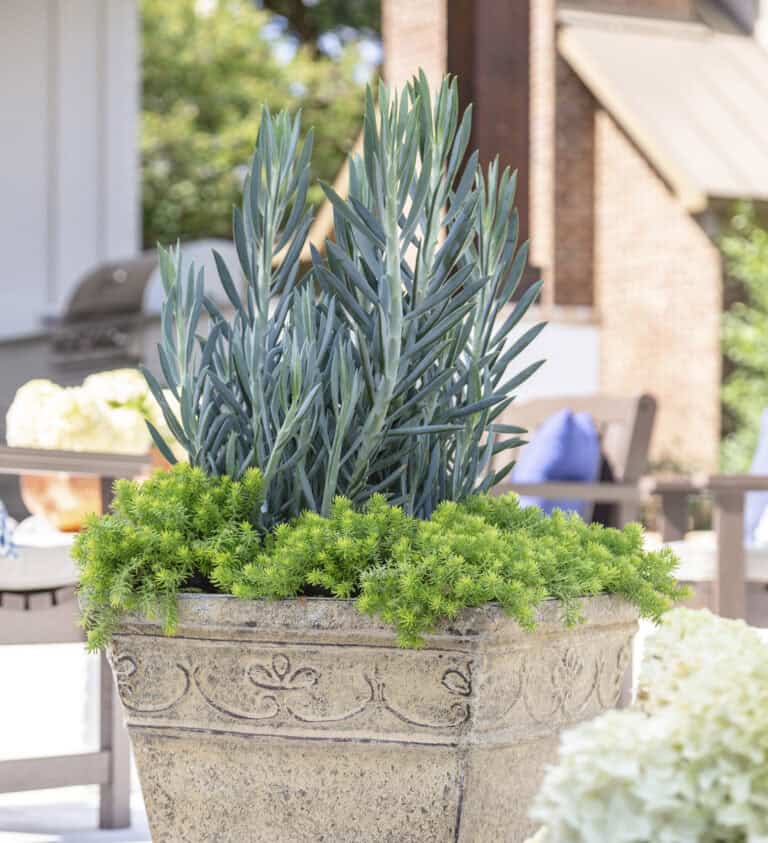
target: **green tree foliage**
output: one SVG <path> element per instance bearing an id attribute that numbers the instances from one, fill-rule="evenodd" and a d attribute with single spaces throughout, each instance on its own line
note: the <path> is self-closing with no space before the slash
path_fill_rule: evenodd
<path id="1" fill-rule="evenodd" d="M 356 57 L 350 53 L 335 61 L 317 55 L 311 46 L 302 46 L 289 64 L 278 61 L 262 31 L 270 16 L 248 0 L 220 0 L 206 13 L 200 12 L 195 0 L 142 0 L 142 86 L 143 106 L 141 136 L 143 238 L 145 246 L 210 236 L 231 237 L 231 212 L 242 192 L 243 166 L 253 151 L 262 104 L 277 109 L 303 110 L 306 125 L 315 125 L 314 175 L 332 182 L 357 136 L 363 89 L 352 79 Z M 320 188 L 315 186 L 308 195 L 311 204 L 322 200 Z"/>
<path id="2" fill-rule="evenodd" d="M 742 472 L 748 469 L 757 444 L 761 414 L 768 406 L 768 232 L 751 205 L 740 204 L 732 218 L 729 230 L 721 240 L 728 278 L 728 296 L 735 300 L 725 312 L 723 330 L 723 348 L 726 365 L 726 376 L 722 394 L 724 410 L 724 438 L 722 446 L 722 466 L 725 471 Z"/>
<path id="3" fill-rule="evenodd" d="M 104 646 L 124 612 L 136 612 L 161 621 L 167 633 L 175 631 L 177 591 L 200 587 L 242 597 L 277 599 L 309 594 L 357 599 L 357 608 L 395 627 L 401 646 L 414 647 L 442 620 L 454 618 L 461 609 L 495 602 L 524 627 L 533 627 L 540 601 L 553 596 L 564 603 L 564 621 L 571 626 L 581 620 L 580 598 L 603 593 L 621 594 L 647 617 L 656 618 L 684 595 L 671 576 L 677 561 L 669 550 L 645 552 L 640 526 L 634 524 L 618 532 L 557 512 L 549 518 L 536 508 L 521 509 L 514 494 L 496 498 L 481 495 L 468 498 L 463 504 L 444 502 L 428 521 L 411 517 L 376 494 L 359 510 L 346 499 L 337 497 L 327 518 L 311 511 L 264 534 L 257 525 L 263 484 L 258 470 L 251 470 L 240 480 L 210 477 L 184 463 L 141 484 L 120 481 L 111 515 L 93 519 L 76 540 L 74 554 L 80 566 L 84 616 L 92 649 Z"/>
<path id="4" fill-rule="evenodd" d="M 291 28 L 302 41 L 314 41 L 323 33 L 341 26 L 350 27 L 357 30 L 370 30 L 377 33 L 380 29 L 381 13 L 381 0 L 266 0 L 264 5 L 272 11 L 287 18 Z"/>

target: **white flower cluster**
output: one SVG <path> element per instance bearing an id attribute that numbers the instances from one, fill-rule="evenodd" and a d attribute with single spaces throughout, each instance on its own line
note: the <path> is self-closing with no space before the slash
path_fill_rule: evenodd
<path id="1" fill-rule="evenodd" d="M 174 441 L 168 429 L 159 406 L 151 394 L 141 373 L 133 369 L 121 369 L 90 375 L 79 387 L 61 387 L 48 380 L 38 379 L 29 381 L 18 390 L 6 418 L 6 435 L 8 446 L 130 454 L 146 454 L 153 443 L 144 420 L 149 419 L 169 444 Z"/>
<path id="2" fill-rule="evenodd" d="M 533 812 L 533 818 L 547 825 L 529 843 L 714 843 L 768 843 L 768 651 L 758 635 L 741 622 L 721 619 L 708 613 L 680 609 L 669 613 L 658 632 L 649 641 L 641 675 L 638 703 L 633 709 L 609 712 L 566 733 L 561 740 L 559 764 L 548 771 Z"/>

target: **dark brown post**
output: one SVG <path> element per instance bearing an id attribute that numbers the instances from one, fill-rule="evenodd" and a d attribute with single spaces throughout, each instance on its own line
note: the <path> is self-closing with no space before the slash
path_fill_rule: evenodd
<path id="1" fill-rule="evenodd" d="M 530 169 L 531 135 L 530 67 L 531 63 L 531 7 L 527 0 L 447 0 L 447 57 L 448 71 L 458 76 L 462 106 L 474 102 L 472 147 L 479 148 L 482 162 L 487 164 L 498 154 L 502 165 L 518 170 L 517 206 L 520 217 L 520 240 L 528 240 L 530 229 Z"/>
<path id="2" fill-rule="evenodd" d="M 683 540 L 688 530 L 689 516 L 689 494 L 685 491 L 669 491 L 661 493 L 661 511 L 660 516 L 662 541 L 669 542 Z"/>

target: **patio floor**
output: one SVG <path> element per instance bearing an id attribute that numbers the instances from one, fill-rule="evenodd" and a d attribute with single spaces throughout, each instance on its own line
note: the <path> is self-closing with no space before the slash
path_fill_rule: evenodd
<path id="1" fill-rule="evenodd" d="M 98 816 L 98 788 L 94 786 L 11 794 L 0 794 L 0 843 L 151 843 L 146 816 L 140 794 L 135 792 L 132 797 L 132 826 L 128 829 L 105 831 L 97 830 Z"/>

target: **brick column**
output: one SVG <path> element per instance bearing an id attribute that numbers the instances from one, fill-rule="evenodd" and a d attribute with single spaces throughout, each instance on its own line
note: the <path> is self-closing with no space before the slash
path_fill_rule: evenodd
<path id="1" fill-rule="evenodd" d="M 463 105 L 474 103 L 472 145 L 479 150 L 484 165 L 498 155 L 502 165 L 518 170 L 517 205 L 520 216 L 521 239 L 527 239 L 530 228 L 530 197 L 531 99 L 530 82 L 532 17 L 530 4 L 521 0 L 511 3 L 506 0 L 450 0 L 448 5 L 447 28 L 448 43 L 447 62 L 449 70 L 459 75 Z"/>
<path id="2" fill-rule="evenodd" d="M 447 23 L 446 0 L 382 0 L 382 36 L 385 47 L 384 58 L 384 76 L 388 83 L 401 87 L 408 82 L 421 66 L 424 70 L 432 85 L 436 87 L 447 70 Z"/>
<path id="3" fill-rule="evenodd" d="M 554 299 L 556 304 L 589 306 L 594 303 L 595 186 L 595 119 L 597 103 L 562 57 L 557 57 L 556 62 L 554 185 L 554 236 L 553 245 L 554 267 Z"/>
<path id="4" fill-rule="evenodd" d="M 474 104 L 472 147 L 478 148 L 484 166 L 498 155 L 502 165 L 518 170 L 517 206 L 520 217 L 520 240 L 531 239 L 531 263 L 537 265 L 529 280 L 543 276 L 547 280 L 551 274 L 553 241 L 554 85 L 555 61 L 554 0 L 382 0 L 382 28 L 385 47 L 385 76 L 389 82 L 402 86 L 421 65 L 434 85 L 446 71 L 457 75 L 462 105 Z"/>

